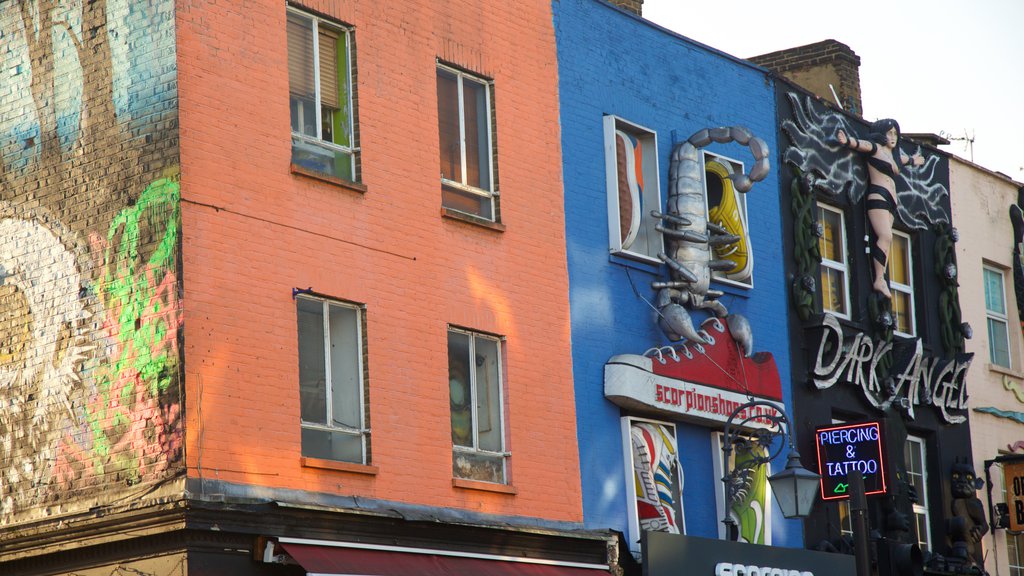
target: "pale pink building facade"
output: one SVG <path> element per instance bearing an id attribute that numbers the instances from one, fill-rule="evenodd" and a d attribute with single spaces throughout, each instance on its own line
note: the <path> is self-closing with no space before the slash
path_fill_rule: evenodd
<path id="1" fill-rule="evenodd" d="M 954 223 L 960 234 L 957 250 L 962 318 L 973 327 L 974 337 L 966 342 L 966 351 L 975 354 L 970 373 L 970 396 L 973 463 L 978 477 L 985 479 L 985 461 L 1012 454 L 1024 454 L 1024 337 L 1021 317 L 1014 291 L 1014 246 L 1021 238 L 1016 238 L 1010 215 L 1011 206 L 1017 205 L 1021 183 L 954 156 L 950 160 L 950 188 Z M 986 569 L 994 576 L 1017 576 L 1024 573 L 1024 537 L 1009 535 L 1005 529 L 991 527 L 983 540 Z M 993 503 L 1004 502 L 1002 468 L 997 462 L 990 466 Z M 988 507 L 987 490 L 984 486 L 979 492 L 979 497 Z"/>

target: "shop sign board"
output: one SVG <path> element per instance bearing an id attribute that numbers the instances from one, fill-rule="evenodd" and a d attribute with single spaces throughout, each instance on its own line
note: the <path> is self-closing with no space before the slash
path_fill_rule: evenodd
<path id="1" fill-rule="evenodd" d="M 815 434 L 820 477 L 821 494 L 822 500 L 837 500 L 849 498 L 849 474 L 861 474 L 864 480 L 865 495 L 880 494 L 886 493 L 883 435 L 880 423 L 876 421 L 871 422 L 849 423 L 817 428 Z"/>
<path id="2" fill-rule="evenodd" d="M 643 576 L 672 576 L 683 574 L 690 576 L 855 576 L 855 564 L 853 556 L 800 549 L 777 547 L 648 531 L 642 534 L 642 546 Z"/>
<path id="3" fill-rule="evenodd" d="M 1004 475 L 1004 483 L 1010 519 L 1010 530 L 1015 531 L 1024 530 L 1024 461 L 1002 463 Z"/>

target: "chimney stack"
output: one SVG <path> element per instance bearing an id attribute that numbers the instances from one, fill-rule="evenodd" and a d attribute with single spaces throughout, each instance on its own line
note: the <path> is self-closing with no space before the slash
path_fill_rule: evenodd
<path id="1" fill-rule="evenodd" d="M 616 6 L 631 12 L 639 16 L 642 16 L 642 5 L 644 0 L 608 0 L 609 3 Z"/>
<path id="2" fill-rule="evenodd" d="M 842 109 L 863 117 L 859 77 L 860 58 L 848 46 L 832 39 L 816 43 L 787 49 L 749 58 L 751 62 L 768 69 L 789 80 L 829 102 L 836 102 L 836 96 Z"/>

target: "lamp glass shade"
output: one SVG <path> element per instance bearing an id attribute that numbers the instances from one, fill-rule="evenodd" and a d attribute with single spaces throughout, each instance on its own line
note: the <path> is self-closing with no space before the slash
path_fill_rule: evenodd
<path id="1" fill-rule="evenodd" d="M 799 456 L 795 450 L 790 452 L 786 467 L 784 470 L 768 478 L 774 496 L 785 518 L 802 518 L 808 516 L 818 494 L 820 475 L 805 469 L 800 465 Z"/>

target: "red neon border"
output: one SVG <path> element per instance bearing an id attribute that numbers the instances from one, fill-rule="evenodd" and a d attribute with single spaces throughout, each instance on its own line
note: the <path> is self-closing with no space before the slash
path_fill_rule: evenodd
<path id="1" fill-rule="evenodd" d="M 820 478 L 819 487 L 822 500 L 836 500 L 847 499 L 851 496 L 848 494 L 837 496 L 825 496 L 824 484 L 825 476 L 822 472 L 823 465 L 820 437 L 820 433 L 843 429 L 875 426 L 878 430 L 878 440 L 879 460 L 881 468 L 881 476 L 882 486 L 880 490 L 865 492 L 865 495 L 883 494 L 887 492 L 885 468 L 885 453 L 883 452 L 882 441 L 883 434 L 881 424 L 876 421 L 858 423 L 816 428 L 815 431 L 815 440 Z"/>

